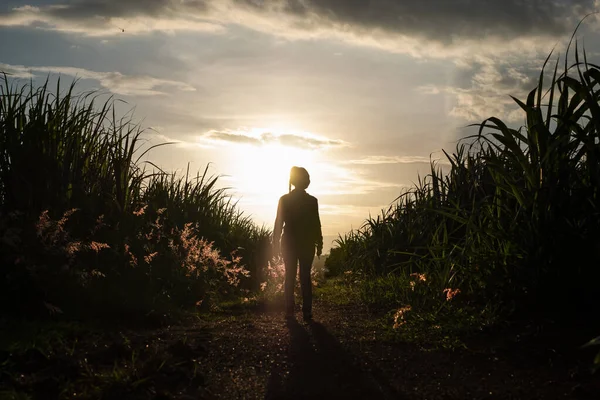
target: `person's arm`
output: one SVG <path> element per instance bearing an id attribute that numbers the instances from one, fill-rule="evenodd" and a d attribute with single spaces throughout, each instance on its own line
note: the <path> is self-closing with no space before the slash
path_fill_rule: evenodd
<path id="1" fill-rule="evenodd" d="M 280 198 L 278 205 L 277 214 L 274 226 L 272 242 L 273 250 L 273 255 L 278 257 L 280 250 L 280 243 L 283 226 L 284 221 L 283 218 L 283 198 Z"/>
<path id="2" fill-rule="evenodd" d="M 318 208 L 318 201 L 315 197 L 315 230 L 316 246 L 317 256 L 320 256 L 322 254 L 323 244 L 323 239 L 321 225 Z"/>

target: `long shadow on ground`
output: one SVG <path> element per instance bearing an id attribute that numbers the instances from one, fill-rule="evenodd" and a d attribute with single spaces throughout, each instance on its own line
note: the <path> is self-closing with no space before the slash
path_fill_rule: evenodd
<path id="1" fill-rule="evenodd" d="M 283 372 L 277 369 L 272 370 L 267 386 L 265 399 L 365 399 L 378 399 L 399 398 L 390 386 L 373 375 L 361 369 L 350 354 L 344 350 L 340 344 L 326 329 L 323 325 L 315 321 L 304 327 L 295 320 L 289 320 L 287 324 L 290 336 L 290 345 L 288 353 L 289 372 Z"/>

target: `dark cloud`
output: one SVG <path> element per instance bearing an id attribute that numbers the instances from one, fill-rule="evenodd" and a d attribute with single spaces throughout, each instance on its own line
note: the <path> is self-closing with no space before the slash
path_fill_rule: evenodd
<path id="1" fill-rule="evenodd" d="M 78 0 L 67 3 L 56 2 L 54 6 L 47 7 L 46 12 L 50 15 L 64 19 L 80 19 L 121 17 L 120 18 L 136 17 L 141 15 L 155 17 L 159 18 L 166 17 L 183 12 L 202 13 L 208 11 L 207 2 L 203 0 L 185 1 L 163 0 Z"/>
<path id="2" fill-rule="evenodd" d="M 228 132 L 220 131 L 209 131 L 205 136 L 205 137 L 218 140 L 236 143 L 250 144 L 255 145 L 261 145 L 264 141 L 260 138 L 252 137 L 247 135 L 241 134 L 237 134 Z"/>
<path id="3" fill-rule="evenodd" d="M 287 8 L 287 12 L 295 12 L 303 16 L 308 14 L 319 16 L 319 20 L 342 28 L 353 27 L 368 31 L 380 30 L 413 36 L 419 36 L 438 41 L 449 43 L 458 38 L 465 37 L 485 38 L 486 35 L 496 35 L 504 37 L 516 37 L 524 35 L 537 34 L 559 35 L 573 28 L 571 17 L 578 18 L 593 9 L 594 0 L 444 0 L 374 0 L 370 1 L 356 0 L 309 0 L 295 3 L 303 3 L 305 10 L 297 11 L 299 7 Z"/>
<path id="4" fill-rule="evenodd" d="M 126 0 L 78 0 L 40 8 L 36 13 L 40 20 L 50 24 L 60 22 L 80 23 L 85 20 L 94 25 L 105 23 L 103 19 L 145 17 L 158 19 L 185 20 L 180 29 L 188 29 L 201 18 L 220 23 L 237 23 L 261 30 L 268 30 L 264 19 L 272 21 L 266 24 L 281 34 L 286 34 L 286 30 L 295 32 L 296 36 L 306 32 L 307 36 L 317 31 L 332 32 L 339 35 L 368 36 L 397 40 L 407 37 L 432 41 L 447 45 L 451 45 L 462 39 L 485 39 L 489 37 L 513 38 L 543 35 L 556 37 L 571 31 L 582 16 L 594 10 L 594 0 Z M 231 17 L 232 12 L 247 12 L 245 18 Z M 8 11 L 4 16 L 13 16 L 21 10 Z"/>

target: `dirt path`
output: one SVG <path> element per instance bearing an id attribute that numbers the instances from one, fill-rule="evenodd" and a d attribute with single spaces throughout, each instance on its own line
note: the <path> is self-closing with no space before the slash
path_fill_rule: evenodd
<path id="1" fill-rule="evenodd" d="M 281 310 L 271 308 L 228 310 L 212 314 L 201 320 L 159 329 L 103 331 L 61 337 L 61 345 L 39 350 L 39 346 L 20 351 L 0 351 L 0 399 L 128 399 L 180 400 L 204 399 L 493 399 L 600 399 L 600 377 L 589 374 L 590 359 L 583 359 L 577 351 L 578 339 L 556 336 L 556 332 L 540 332 L 528 336 L 515 332 L 483 337 L 469 343 L 469 350 L 427 351 L 413 345 L 386 340 L 377 318 L 360 305 L 336 305 L 318 297 L 315 301 L 315 321 L 309 325 L 297 320 L 285 321 Z M 555 347 L 557 343 L 566 344 L 563 348 Z"/>
<path id="2" fill-rule="evenodd" d="M 344 330 L 356 330 L 361 328 L 347 326 L 348 321 L 341 321 L 334 327 L 331 320 L 320 319 L 308 324 L 295 320 L 284 320 L 280 311 L 266 311 L 241 317 L 225 319 L 214 324 L 212 328 L 215 335 L 209 345 L 209 360 L 224 360 L 207 373 L 207 379 L 215 398 L 274 399 L 318 398 L 354 398 L 369 399 L 398 398 L 396 391 L 373 370 L 365 358 L 359 359 L 343 345 L 348 336 L 338 336 L 332 333 Z M 317 307 L 317 313 L 324 311 L 322 307 Z"/>
<path id="3" fill-rule="evenodd" d="M 478 351 L 423 351 L 416 346 L 387 342 L 367 324 L 372 318 L 364 308 L 333 305 L 318 299 L 315 305 L 315 322 L 308 324 L 297 321 L 284 321 L 282 311 L 267 309 L 233 315 L 212 322 L 210 328 L 212 334 L 204 371 L 206 382 L 204 397 L 219 399 L 572 399 L 600 399 L 600 385 L 590 377 L 583 378 L 581 360 L 566 358 L 534 339 L 530 344 L 513 342 L 508 337 L 499 344 L 488 343 Z"/>

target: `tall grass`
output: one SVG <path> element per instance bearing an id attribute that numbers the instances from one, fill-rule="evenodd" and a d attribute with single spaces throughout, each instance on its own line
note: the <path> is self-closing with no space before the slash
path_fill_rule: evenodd
<path id="1" fill-rule="evenodd" d="M 208 168 L 194 177 L 166 173 L 152 164 L 140 162 L 155 146 L 147 146 L 142 139 L 143 129 L 131 120 L 130 114 L 118 118 L 113 98 L 101 103 L 95 94 L 76 94 L 75 82 L 63 90 L 60 83 L 51 91 L 48 82 L 38 87 L 12 80 L 5 74 L 0 86 L 0 227 L 2 272 L 0 276 L 2 312 L 24 315 L 42 312 L 84 313 L 92 315 L 119 313 L 145 315 L 171 309 L 175 306 L 208 306 L 217 298 L 260 286 L 259 277 L 267 263 L 269 231 L 256 225 L 238 209 L 224 189 L 217 187 L 218 177 L 208 175 Z"/>
<path id="2" fill-rule="evenodd" d="M 590 62 L 575 42 L 574 62 L 568 65 L 566 53 L 563 73 L 557 72 L 561 63 L 557 60 L 548 74 L 549 55 L 540 72 L 538 84 L 524 100 L 514 99 L 523 112 L 525 125 L 516 130 L 495 116 L 477 125 L 478 133 L 461 141 L 451 154 L 444 152 L 451 169 L 445 173 L 432 161 L 430 173 L 402 195 L 377 217 L 370 217 L 361 228 L 339 238 L 326 265 L 331 273 L 360 272 L 368 277 L 365 284 L 373 299 L 392 299 L 396 306 L 424 300 L 434 308 L 448 300 L 448 290 L 460 290 L 453 300 L 459 304 L 502 306 L 505 311 L 533 309 L 523 305 L 552 310 L 555 315 L 597 310 L 600 298 L 600 192 L 600 67 Z M 427 276 L 426 290 L 415 292 L 414 273 Z M 379 276 L 401 282 L 392 286 L 374 288 Z"/>
<path id="3" fill-rule="evenodd" d="M 79 206 L 96 213 L 106 213 L 127 212 L 138 194 L 144 176 L 134 156 L 138 148 L 141 129 L 127 118 L 117 119 L 112 101 L 107 101 L 98 108 L 93 94 L 77 96 L 73 93 L 75 86 L 71 84 L 63 94 L 59 81 L 54 91 L 50 91 L 47 83 L 36 89 L 31 85 L 18 85 L 5 75 L 0 90 L 0 109 L 2 134 L 0 138 L 1 169 L 0 192 L 4 212 L 17 209 L 37 214 L 44 209 L 63 210 Z"/>

